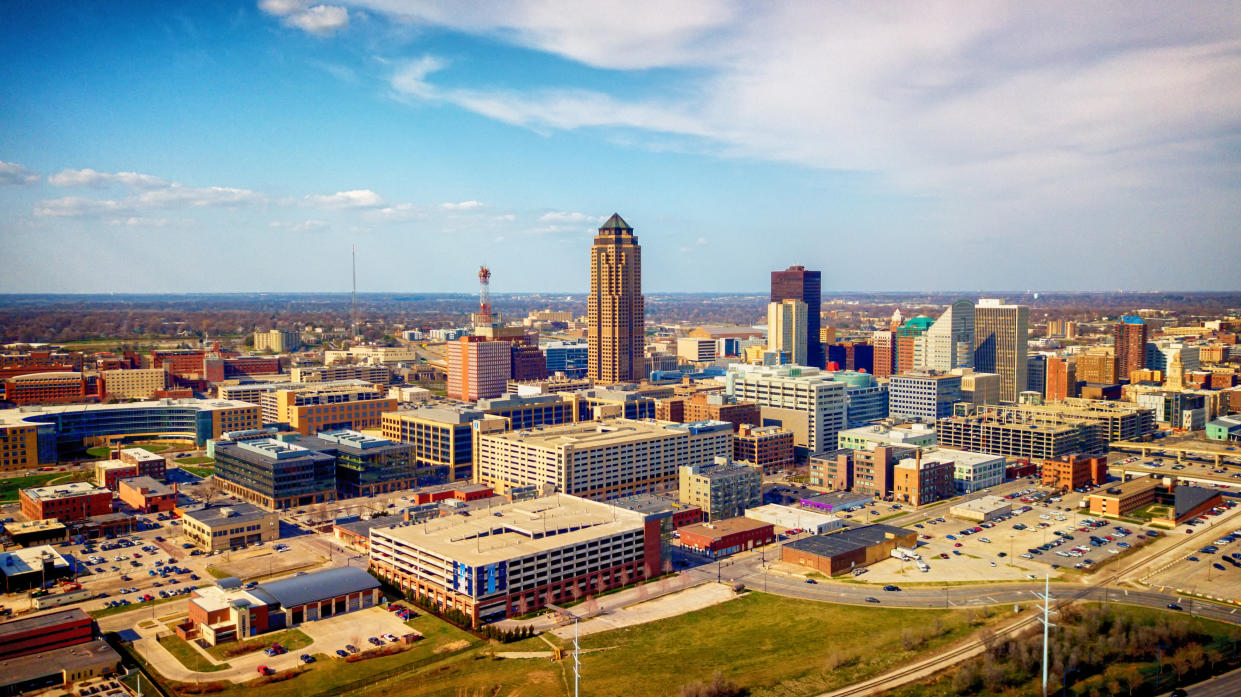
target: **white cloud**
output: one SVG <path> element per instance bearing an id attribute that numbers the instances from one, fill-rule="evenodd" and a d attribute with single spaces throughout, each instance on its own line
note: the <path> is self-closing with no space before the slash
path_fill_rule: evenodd
<path id="1" fill-rule="evenodd" d="M 592 216 L 578 212 L 553 211 L 542 214 L 538 221 L 548 223 L 601 223 L 605 221 L 608 216 Z"/>
<path id="2" fill-rule="evenodd" d="M 333 208 L 353 208 L 374 207 L 383 205 L 384 201 L 377 193 L 368 189 L 343 191 L 328 195 L 307 195 L 304 200 L 312 205 Z"/>
<path id="3" fill-rule="evenodd" d="M 100 188 L 113 184 L 117 184 L 136 189 L 160 188 L 169 186 L 169 182 L 160 178 L 150 175 L 133 172 L 119 172 L 113 173 L 99 172 L 89 168 L 85 169 L 65 169 L 60 172 L 49 176 L 47 181 L 52 185 L 63 188 Z"/>
<path id="4" fill-rule="evenodd" d="M 1011 2 L 962 8 L 951 3 L 833 4 L 783 2 L 753 12 L 726 0 L 674 4 L 633 2 L 570 4 L 548 0 L 521 0 L 472 8 L 446 1 L 357 0 L 354 4 L 415 24 L 440 26 L 538 50 L 607 70 L 671 69 L 659 91 L 628 90 L 623 94 L 549 84 L 520 89 L 461 83 L 441 59 L 427 55 L 396 70 L 389 84 L 408 98 L 453 105 L 500 121 L 541 131 L 603 128 L 649 135 L 661 148 L 678 147 L 666 138 L 681 138 L 681 149 L 881 175 L 906 190 L 946 196 L 1037 199 L 1049 195 L 1086 200 L 1167 186 L 1167 169 L 1189 166 L 1196 189 L 1204 182 L 1233 190 L 1241 169 L 1233 158 L 1222 173 L 1209 151 L 1225 150 L 1241 125 L 1241 91 L 1235 87 L 1241 67 L 1241 16 L 1222 4 L 1197 4 L 1173 11 L 1163 3 L 1092 4 Z M 1196 141 L 1209 144 L 1190 161 L 1180 145 Z"/>
<path id="5" fill-rule="evenodd" d="M 39 182 L 40 175 L 19 164 L 2 161 L 0 161 L 0 185 L 29 185 Z"/>
<path id="6" fill-rule="evenodd" d="M 456 202 L 450 202 L 442 203 L 440 207 L 445 210 L 456 211 L 464 211 L 475 210 L 483 207 L 486 205 L 481 202 L 473 200 L 466 200 L 468 201 Z"/>
<path id="7" fill-rule="evenodd" d="M 701 246 L 705 246 L 709 244 L 706 237 L 699 237 L 696 241 L 696 245 Z"/>
<path id="8" fill-rule="evenodd" d="M 115 219 L 111 221 L 112 225 L 121 225 L 129 227 L 152 227 L 159 228 L 166 227 L 173 222 L 167 218 L 151 218 L 131 216 L 123 219 Z"/>
<path id="9" fill-rule="evenodd" d="M 108 213 L 115 214 L 129 210 L 121 202 L 112 200 L 100 200 L 77 197 L 63 197 L 63 198 L 44 200 L 36 204 L 34 208 L 35 215 L 46 217 L 77 217 L 97 215 Z"/>
<path id="10" fill-rule="evenodd" d="M 163 208 L 182 207 L 197 208 L 221 206 L 226 207 L 247 204 L 262 203 L 268 199 L 265 195 L 250 190 L 227 187 L 190 187 L 174 183 L 165 188 L 144 192 L 131 199 L 140 208 Z"/>
<path id="11" fill-rule="evenodd" d="M 270 15 L 281 17 L 284 23 L 312 34 L 323 36 L 330 35 L 348 26 L 349 16 L 346 7 L 331 5 L 319 5 L 307 6 L 307 3 L 299 0 L 261 0 L 258 4 L 259 8 Z"/>

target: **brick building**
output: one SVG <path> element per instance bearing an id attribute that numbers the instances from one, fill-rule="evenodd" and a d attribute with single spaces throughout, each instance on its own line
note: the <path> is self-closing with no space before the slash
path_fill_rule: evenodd
<path id="1" fill-rule="evenodd" d="M 148 476 L 140 476 L 122 479 L 117 482 L 117 491 L 119 499 L 140 513 L 171 512 L 176 505 L 176 490 Z"/>
<path id="2" fill-rule="evenodd" d="M 59 485 L 23 489 L 20 493 L 21 511 L 28 520 L 54 518 L 66 523 L 112 512 L 112 492 L 85 482 L 73 482 Z"/>
<path id="3" fill-rule="evenodd" d="M 1060 459 L 1043 459 L 1041 471 L 1041 482 L 1043 486 L 1059 489 L 1077 489 L 1087 485 L 1099 485 L 1107 482 L 1107 457 L 1086 457 L 1078 455 L 1070 455 Z"/>
<path id="4" fill-rule="evenodd" d="M 679 528 L 681 547 L 714 558 L 720 558 L 773 543 L 775 539 L 773 524 L 742 517 L 736 517 L 712 522 L 695 524 Z"/>
<path id="5" fill-rule="evenodd" d="M 734 446 L 733 459 L 740 461 L 747 462 L 759 468 L 766 474 L 793 467 L 794 463 L 794 434 L 778 426 L 757 426 L 744 423 L 739 429 L 734 437 Z"/>
<path id="6" fill-rule="evenodd" d="M 949 460 L 938 460 L 931 457 L 924 459 L 919 454 L 910 459 L 904 459 L 893 468 L 894 477 L 893 500 L 919 506 L 952 497 L 956 494 L 955 475 L 955 463 Z"/>

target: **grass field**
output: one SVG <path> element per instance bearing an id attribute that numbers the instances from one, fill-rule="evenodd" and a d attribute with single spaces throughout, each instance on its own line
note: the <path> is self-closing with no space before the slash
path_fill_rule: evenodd
<path id="1" fill-rule="evenodd" d="M 78 481 L 87 481 L 93 477 L 93 472 L 89 470 L 76 470 L 69 472 L 50 472 L 34 474 L 25 476 L 0 479 L 0 502 L 16 501 L 19 497 L 18 493 L 20 489 Z"/>
<path id="2" fill-rule="evenodd" d="M 582 655 L 583 694 L 599 695 L 661 696 L 675 694 L 679 686 L 695 681 L 708 681 L 717 670 L 756 697 L 813 695 L 828 691 L 909 661 L 913 657 L 967 636 L 972 630 L 964 612 L 943 610 L 916 610 L 916 625 L 911 627 L 911 610 L 827 605 L 752 592 L 736 600 L 674 618 L 582 638 L 582 647 L 607 649 Z M 560 665 L 542 659 L 496 660 L 479 648 L 471 659 L 434 666 L 434 679 L 409 679 L 377 685 L 356 693 L 361 696 L 454 697 L 461 694 L 520 695 L 524 697 L 560 697 L 566 694 Z M 512 645 L 496 645 L 494 652 L 547 649 L 537 638 Z M 830 637 L 849 637 L 847 642 L 832 641 Z M 938 636 L 929 637 L 937 625 Z M 641 680 L 633 677 L 640 668 Z"/>
<path id="3" fill-rule="evenodd" d="M 317 654 L 317 663 L 309 664 L 305 673 L 290 680 L 261 686 L 262 697 L 303 697 L 307 695 L 352 695 L 378 684 L 401 684 L 435 678 L 443 665 L 454 665 L 461 662 L 474 663 L 472 658 L 483 642 L 474 636 L 459 630 L 438 619 L 425 614 L 421 614 L 408 623 L 425 637 L 406 651 L 395 655 L 354 662 L 345 662 L 323 654 Z M 245 685 L 229 687 L 215 694 L 221 697 L 246 697 L 255 688 Z"/>
<path id="4" fill-rule="evenodd" d="M 181 465 L 213 465 L 214 461 L 212 458 L 204 456 L 194 456 L 196 457 L 183 458 L 177 462 Z"/>
<path id="5" fill-rule="evenodd" d="M 209 467 L 187 466 L 182 463 L 181 469 L 201 478 L 205 478 L 214 475 L 214 467 Z"/>
<path id="6" fill-rule="evenodd" d="M 262 636 L 262 640 L 253 640 L 239 643 L 233 642 L 215 646 L 207 649 L 208 653 L 218 660 L 226 660 L 231 657 L 262 650 L 276 643 L 280 644 L 290 652 L 295 651 L 311 644 L 312 640 L 308 636 L 298 629 L 290 629 Z M 225 652 L 232 650 L 231 656 Z M 244 648 L 244 651 L 237 651 Z"/>
<path id="7" fill-rule="evenodd" d="M 228 663 L 212 664 L 176 634 L 159 637 L 159 643 L 184 666 L 188 669 L 203 672 L 214 672 L 227 669 L 231 667 Z"/>

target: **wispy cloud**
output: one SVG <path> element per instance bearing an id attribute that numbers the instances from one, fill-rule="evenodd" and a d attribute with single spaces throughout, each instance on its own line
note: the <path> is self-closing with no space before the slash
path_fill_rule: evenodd
<path id="1" fill-rule="evenodd" d="M 54 186 L 65 188 L 101 188 L 115 184 L 137 189 L 161 188 L 171 185 L 167 181 L 155 176 L 133 172 L 117 172 L 113 173 L 99 172 L 88 168 L 86 169 L 67 169 L 48 177 L 48 182 Z"/>
<path id="2" fill-rule="evenodd" d="M 349 22 L 349 15 L 346 7 L 333 5 L 310 5 L 299 0 L 261 0 L 258 4 L 260 9 L 268 14 L 281 18 L 284 23 L 315 35 L 325 36 L 333 34 L 347 27 Z"/>
<path id="3" fill-rule="evenodd" d="M 603 223 L 607 218 L 607 216 L 592 216 L 578 212 L 552 211 L 543 214 L 539 218 L 539 222 L 552 223 Z"/>
<path id="4" fill-rule="evenodd" d="M 40 175 L 19 164 L 4 161 L 0 161 L 0 185 L 29 185 L 37 183 L 40 179 Z"/>
<path id="5" fill-rule="evenodd" d="M 305 201 L 312 205 L 330 208 L 352 208 L 375 207 L 385 204 L 383 200 L 377 193 L 368 189 L 343 191 L 328 195 L 309 195 L 305 197 Z"/>
<path id="6" fill-rule="evenodd" d="M 466 200 L 468 201 L 442 203 L 440 207 L 445 210 L 454 211 L 467 211 L 476 210 L 485 207 L 484 203 L 474 200 Z"/>

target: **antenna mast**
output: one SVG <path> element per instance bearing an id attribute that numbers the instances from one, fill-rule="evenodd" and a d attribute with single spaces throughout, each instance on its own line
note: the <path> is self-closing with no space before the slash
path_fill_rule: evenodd
<path id="1" fill-rule="evenodd" d="M 1048 697 L 1048 636 L 1050 627 L 1057 626 L 1050 621 L 1050 615 L 1056 613 L 1051 608 L 1052 599 L 1049 583 L 1049 573 L 1045 577 L 1045 594 L 1034 594 L 1043 601 L 1042 609 L 1042 616 L 1037 618 L 1043 625 L 1043 649 L 1042 672 L 1042 697 Z"/>
<path id="2" fill-rule="evenodd" d="M 487 266 L 480 266 L 478 274 L 479 284 L 480 282 L 479 309 L 475 323 L 476 327 L 492 325 L 493 319 L 489 288 L 489 282 L 491 273 Z"/>

